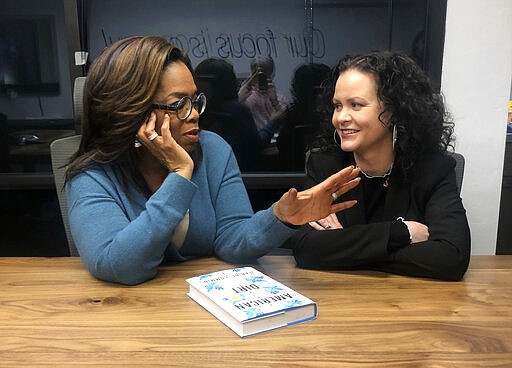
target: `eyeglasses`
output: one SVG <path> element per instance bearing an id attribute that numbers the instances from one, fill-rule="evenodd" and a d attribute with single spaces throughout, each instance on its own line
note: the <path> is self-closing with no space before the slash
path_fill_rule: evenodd
<path id="1" fill-rule="evenodd" d="M 158 104 L 154 104 L 151 106 L 155 109 L 166 110 L 174 111 L 178 119 L 182 121 L 186 120 L 190 115 L 193 107 L 201 115 L 205 111 L 207 99 L 205 93 L 200 93 L 194 101 L 188 96 L 184 96 L 178 101 L 170 105 Z"/>

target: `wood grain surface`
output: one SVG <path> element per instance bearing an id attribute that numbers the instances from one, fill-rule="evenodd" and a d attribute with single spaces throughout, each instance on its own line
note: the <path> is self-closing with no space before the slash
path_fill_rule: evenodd
<path id="1" fill-rule="evenodd" d="M 464 280 L 460 282 L 447 282 L 398 276 L 375 272 L 333 272 L 304 270 L 296 267 L 292 257 L 284 256 L 268 256 L 262 258 L 255 267 L 316 301 L 319 313 L 315 320 L 242 339 L 187 296 L 186 277 L 233 267 L 216 259 L 210 258 L 162 266 L 157 278 L 138 286 L 128 287 L 95 280 L 83 266 L 79 258 L 0 258 L 0 367 L 158 367 L 162 366 L 199 367 L 512 367 L 512 256 L 474 256 Z"/>

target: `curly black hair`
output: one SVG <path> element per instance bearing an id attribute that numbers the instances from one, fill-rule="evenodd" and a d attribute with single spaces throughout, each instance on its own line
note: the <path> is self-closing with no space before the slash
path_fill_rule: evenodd
<path id="1" fill-rule="evenodd" d="M 356 70 L 369 74 L 374 78 L 377 88 L 377 96 L 383 107 L 383 113 L 390 113 L 389 127 L 397 126 L 397 138 L 395 146 L 395 165 L 400 165 L 406 175 L 414 171 L 414 166 L 420 156 L 433 152 L 445 152 L 448 147 L 452 147 L 454 124 L 445 107 L 442 95 L 435 92 L 428 76 L 416 63 L 412 58 L 399 52 L 391 51 L 375 51 L 362 55 L 345 57 L 333 68 L 331 75 L 325 87 L 322 100 L 323 124 L 323 133 L 316 143 L 316 147 L 326 150 L 338 149 L 333 140 L 333 130 L 331 119 L 333 111 L 332 100 L 336 82 L 340 74 L 348 70 Z"/>

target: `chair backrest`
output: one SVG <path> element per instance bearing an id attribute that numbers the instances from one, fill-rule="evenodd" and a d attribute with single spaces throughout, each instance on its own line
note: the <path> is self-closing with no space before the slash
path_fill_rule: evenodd
<path id="1" fill-rule="evenodd" d="M 74 82 L 73 98 L 74 114 L 75 131 L 80 132 L 81 119 L 83 114 L 83 98 L 84 88 L 86 77 L 77 77 Z"/>
<path id="2" fill-rule="evenodd" d="M 69 227 L 68 212 L 68 208 L 66 194 L 64 188 L 64 182 L 66 167 L 70 157 L 78 150 L 81 136 L 79 135 L 78 135 L 55 140 L 50 144 L 51 160 L 55 184 L 60 206 L 62 219 L 64 224 L 65 231 L 68 242 L 68 245 L 70 256 L 79 256 L 78 251 L 74 243 Z"/>
<path id="3" fill-rule="evenodd" d="M 460 195 L 462 187 L 464 171 L 465 164 L 465 160 L 463 155 L 462 154 L 453 152 L 449 154 L 456 160 L 455 172 L 456 174 L 456 179 L 458 190 L 459 195 Z"/>
<path id="4" fill-rule="evenodd" d="M 309 146 L 320 129 L 320 124 L 298 124 L 293 128 L 292 135 L 292 150 L 291 154 L 287 155 L 287 160 L 291 161 L 291 169 L 296 170 L 303 171 L 305 167 L 305 156 Z"/>

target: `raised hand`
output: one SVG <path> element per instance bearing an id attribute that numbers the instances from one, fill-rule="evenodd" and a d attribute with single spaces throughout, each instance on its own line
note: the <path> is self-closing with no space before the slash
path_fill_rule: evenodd
<path id="1" fill-rule="evenodd" d="M 294 188 L 291 189 L 281 197 L 274 207 L 274 213 L 279 220 L 285 223 L 296 225 L 301 225 L 313 221 L 323 219 L 329 215 L 351 207 L 358 202 L 354 200 L 333 204 L 331 203 L 341 195 L 352 189 L 359 184 L 360 180 L 357 176 L 360 169 L 349 166 L 335 174 L 313 187 L 304 191 L 299 192 Z"/>

